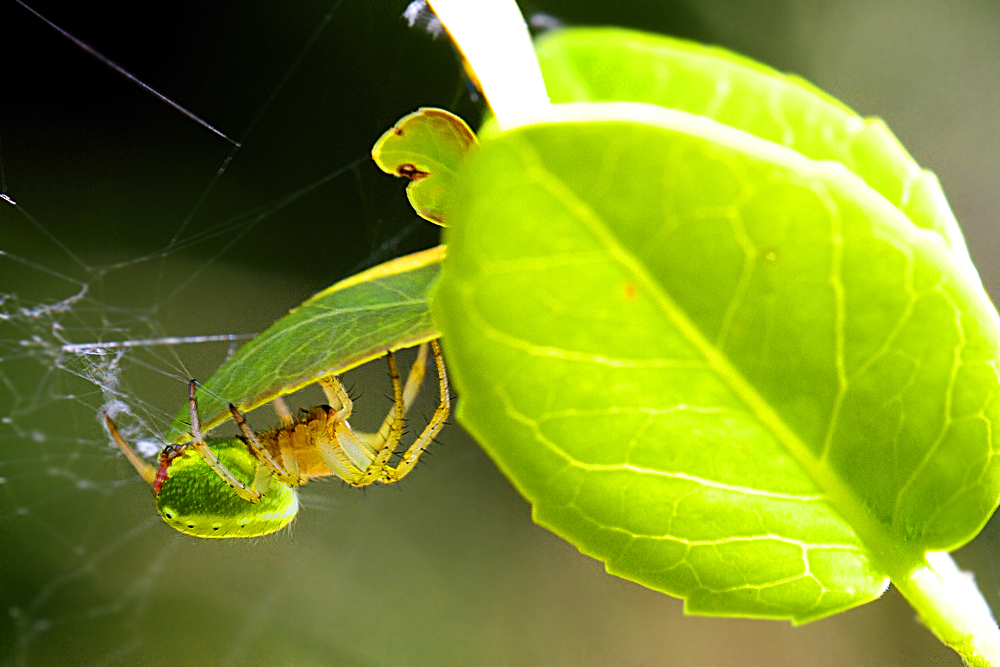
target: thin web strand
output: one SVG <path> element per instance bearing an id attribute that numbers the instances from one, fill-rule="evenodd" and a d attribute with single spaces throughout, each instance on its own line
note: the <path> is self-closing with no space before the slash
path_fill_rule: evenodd
<path id="1" fill-rule="evenodd" d="M 185 217 L 168 246 L 169 249 L 178 241 L 184 230 L 191 222 L 217 184 L 222 175 L 226 170 L 240 148 L 255 130 L 294 73 L 298 69 L 307 53 L 310 51 L 331 21 L 333 16 L 344 0 L 335 0 L 312 34 L 306 41 L 282 77 L 272 90 L 258 111 L 253 117 L 241 136 L 239 141 L 234 143 L 233 148 L 194 205 L 189 215 Z"/>
<path id="2" fill-rule="evenodd" d="M 24 420 L 19 412 L 11 412 L 12 426 L 23 439 L 25 458 L 0 460 L 0 473 L 15 476 L 0 481 L 10 503 L 10 513 L 2 520 L 30 522 L 63 556 L 64 573 L 51 576 L 24 601 L 11 596 L 7 613 L 14 619 L 18 664 L 34 662 L 34 653 L 59 627 L 83 626 L 97 618 L 127 615 L 124 626 L 138 626 L 156 599 L 150 591 L 163 585 L 178 538 L 168 539 L 150 563 L 127 576 L 133 581 L 104 602 L 63 608 L 64 598 L 75 592 L 75 587 L 119 568 L 119 557 L 158 529 L 160 520 L 154 514 L 119 539 L 108 542 L 93 539 L 90 526 L 65 527 L 42 509 L 81 500 L 84 493 L 113 494 L 124 485 L 143 483 L 128 472 L 111 480 L 87 461 L 108 462 L 102 468 L 112 468 L 117 454 L 102 435 L 88 438 L 53 436 L 44 424 L 36 431 L 25 419 L 44 410 L 64 408 L 67 400 L 83 405 L 91 420 L 113 396 L 129 411 L 121 432 L 142 451 L 143 439 L 157 436 L 157 424 L 169 424 L 175 413 L 165 412 L 127 388 L 133 370 L 140 368 L 184 383 L 192 376 L 169 358 L 178 344 L 228 342 L 243 338 L 240 334 L 172 338 L 163 332 L 158 317 L 164 306 L 179 290 L 148 291 L 144 306 L 120 306 L 101 298 L 102 283 L 117 268 L 158 259 L 219 238 L 229 243 L 220 251 L 198 261 L 205 269 L 248 232 L 279 210 L 352 169 L 368 214 L 365 188 L 359 166 L 369 158 L 365 154 L 338 170 L 270 202 L 219 224 L 190 224 L 236 156 L 241 145 L 255 129 L 308 50 L 322 34 L 343 0 L 336 0 L 238 143 L 226 138 L 233 146 L 175 234 L 175 241 L 139 258 L 113 265 L 85 264 L 57 239 L 59 226 L 50 233 L 23 209 L 18 210 L 56 246 L 75 260 L 86 272 L 75 279 L 28 259 L 6 255 L 25 269 L 40 270 L 80 287 L 81 293 L 61 303 L 31 302 L 24 316 L 44 346 L 25 350 L 47 368 L 45 377 L 36 381 L 33 391 L 0 373 L 0 385 L 9 386 L 12 397 L 23 393 Z M 356 268 L 365 268 L 392 253 L 401 240 L 424 225 L 414 217 L 408 225 L 379 244 L 379 227 L 371 234 L 372 255 Z M 109 664 L 140 649 L 145 640 L 137 633 L 104 653 L 99 662 Z M 26 480 L 59 477 L 62 490 L 41 500 L 23 492 L 30 487 Z M 243 654 L 240 644 L 257 628 L 258 618 L 246 618 L 246 632 L 224 639 L 234 647 L 228 654 L 235 663 Z M 69 376 L 86 381 L 94 391 L 59 391 Z M 150 92 L 156 93 L 72 37 L 75 44 Z M 113 336 L 127 339 L 105 343 L 76 343 Z M 0 192 L 0 198 L 14 205 L 12 197 Z M 317 495 L 314 506 L 329 497 Z M 156 281 L 149 271 L 143 281 Z M 176 273 L 168 277 L 172 286 L 178 277 Z M 188 286 L 200 273 L 184 282 Z"/>
<path id="3" fill-rule="evenodd" d="M 116 63 L 81 40 L 75 37 L 44 16 L 21 0 L 13 0 L 19 5 L 74 44 L 110 68 L 172 108 L 234 146 L 239 145 L 223 132 L 189 110 L 144 82 Z"/>
<path id="4" fill-rule="evenodd" d="M 2 135 L 0 135 L 0 193 L 6 201 L 13 202 L 7 195 L 6 172 L 5 170 L 2 141 Z"/>

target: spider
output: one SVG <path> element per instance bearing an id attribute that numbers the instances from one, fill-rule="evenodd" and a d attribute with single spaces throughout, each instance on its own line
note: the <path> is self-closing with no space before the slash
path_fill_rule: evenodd
<path id="1" fill-rule="evenodd" d="M 354 432 L 347 421 L 354 406 L 340 382 L 331 375 L 319 381 L 329 404 L 316 406 L 294 419 L 279 398 L 275 403 L 282 424 L 277 428 L 256 434 L 233 404 L 228 407 L 241 431 L 242 436 L 205 439 L 201 431 L 195 395 L 195 380 L 189 383 L 189 406 L 192 441 L 184 444 L 167 444 L 159 455 L 158 468 L 148 464 L 123 440 L 110 416 L 104 415 L 111 437 L 143 479 L 152 486 L 157 509 L 167 524 L 182 532 L 199 537 L 253 537 L 275 532 L 288 524 L 299 510 L 295 488 L 316 477 L 335 475 L 356 488 L 379 482 L 391 485 L 407 475 L 439 431 L 450 411 L 449 387 L 444 363 L 437 341 L 431 342 L 439 379 L 440 402 L 430 421 L 394 467 L 390 462 L 402 437 L 404 416 L 417 395 L 425 373 L 428 344 L 422 345 L 403 388 L 393 353 L 386 353 L 393 387 L 394 404 L 377 433 Z"/>

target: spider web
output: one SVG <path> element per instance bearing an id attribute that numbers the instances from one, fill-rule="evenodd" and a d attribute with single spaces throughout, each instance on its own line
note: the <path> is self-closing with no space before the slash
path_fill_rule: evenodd
<path id="1" fill-rule="evenodd" d="M 833 665 L 951 655 L 913 622 L 905 604 L 894 598 L 795 632 L 783 624 L 682 618 L 676 601 L 604 574 L 600 566 L 530 523 L 527 506 L 459 429 L 447 429 L 420 469 L 400 486 L 359 493 L 328 482 L 303 488 L 303 511 L 289 533 L 248 541 L 195 540 L 171 531 L 155 514 L 147 487 L 111 445 L 99 419 L 104 409 L 113 414 L 124 436 L 149 456 L 160 448 L 169 423 L 183 404 L 188 378 L 207 378 L 233 350 L 311 294 L 363 268 L 437 243 L 438 230 L 413 216 L 399 183 L 378 171 L 367 154 L 381 132 L 418 106 L 445 106 L 474 121 L 480 112 L 446 40 L 407 2 L 327 1 L 302 3 L 171 3 L 155 18 L 70 3 L 0 4 L 0 61 L 6 64 L 0 95 L 0 665 L 277 664 L 659 663 L 669 651 L 677 664 L 744 663 L 749 652 L 766 664 L 815 664 L 817 642 L 834 642 L 824 656 Z M 557 21 L 623 24 L 719 42 L 806 74 L 863 111 L 887 113 L 893 103 L 838 85 L 837 75 L 804 71 L 793 44 L 829 16 L 816 8 L 795 18 L 782 4 L 761 2 L 750 22 L 722 3 L 700 10 L 649 3 L 610 10 L 605 2 L 524 3 L 540 27 Z M 933 133 L 904 132 L 921 118 L 901 113 L 889 123 L 926 156 L 945 155 L 934 167 L 943 176 L 958 163 L 987 174 L 997 147 L 955 153 L 959 128 L 934 145 Z M 388 410 L 384 369 L 376 363 L 346 378 L 359 407 L 355 427 L 372 428 Z M 980 267 L 1000 252 L 985 223 L 988 197 L 949 188 Z M 991 563 L 974 544 L 964 562 L 989 583 Z M 991 182 L 958 169 L 953 180 L 968 189 Z M 964 20 L 994 28 L 971 1 Z M 978 137 L 987 135 L 990 103 L 982 101 Z M 821 39 L 808 44 L 817 58 L 834 49 Z M 416 409 L 415 422 L 433 412 L 433 395 Z M 293 408 L 319 402 L 317 394 L 293 399 Z M 773 35 L 798 25 L 784 42 Z"/>
<path id="2" fill-rule="evenodd" d="M 48 663 L 74 643 L 82 664 L 150 654 L 140 625 L 160 615 L 146 613 L 157 588 L 174 591 L 174 551 L 185 544 L 160 530 L 142 486 L 108 444 L 96 418 L 107 410 L 146 455 L 158 450 L 190 376 L 205 378 L 239 343 L 321 288 L 370 265 L 436 243 L 437 230 L 415 219 L 396 182 L 377 171 L 368 155 L 372 141 L 398 117 L 422 103 L 453 107 L 467 98 L 447 43 L 410 30 L 400 18 L 405 2 L 376 13 L 363 4 L 337 1 L 297 7 L 291 13 L 261 4 L 252 8 L 176 6 L 155 25 L 135 23 L 124 34 L 67 7 L 4 6 L 4 30 L 28 33 L 5 44 L 6 62 L 32 62 L 5 83 L 0 131 L 1 191 L 0 385 L 3 563 L 4 657 L 19 664 Z M 219 656 L 242 659 L 230 633 Z M 416 71 L 445 71 L 445 77 L 421 77 L 398 64 L 406 59 Z M 246 587 L 230 580 L 231 591 Z"/>

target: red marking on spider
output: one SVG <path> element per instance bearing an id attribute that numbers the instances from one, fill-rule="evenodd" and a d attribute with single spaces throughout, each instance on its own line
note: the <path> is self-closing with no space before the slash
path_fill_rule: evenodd
<path id="1" fill-rule="evenodd" d="M 185 446 L 176 446 L 172 445 L 164 448 L 159 457 L 159 466 L 153 484 L 154 495 L 158 495 L 163 483 L 165 482 L 168 476 L 168 469 L 174 459 L 181 455 Z"/>

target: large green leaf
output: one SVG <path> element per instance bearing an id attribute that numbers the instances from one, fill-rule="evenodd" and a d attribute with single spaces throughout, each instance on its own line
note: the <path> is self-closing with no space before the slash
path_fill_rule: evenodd
<path id="1" fill-rule="evenodd" d="M 449 255 L 433 307 L 461 401 L 458 416 L 534 506 L 535 519 L 606 563 L 609 571 L 685 598 L 689 611 L 811 620 L 878 597 L 890 576 L 902 579 L 921 564 L 927 550 L 956 548 L 978 533 L 1000 498 L 997 315 L 938 230 L 923 229 L 841 164 L 821 161 L 707 119 L 642 104 L 556 106 L 552 123 L 525 127 L 485 140 L 461 170 L 448 239 Z"/>
<path id="2" fill-rule="evenodd" d="M 958 225 L 934 173 L 921 169 L 880 118 L 864 118 L 800 77 L 783 73 L 728 50 L 664 36 L 613 28 L 579 28 L 551 32 L 537 40 L 536 49 L 552 102 L 629 101 L 655 104 L 703 116 L 790 148 L 814 160 L 833 160 L 842 163 L 903 212 L 917 225 L 942 234 L 959 268 L 972 283 L 979 285 L 979 277 L 973 266 Z"/>
<path id="3" fill-rule="evenodd" d="M 230 418 L 227 406 L 231 402 L 245 413 L 278 397 L 295 391 L 328 375 L 341 373 L 385 355 L 386 351 L 409 347 L 439 336 L 429 316 L 429 294 L 437 283 L 444 246 L 434 248 L 393 260 L 340 282 L 312 297 L 245 345 L 216 371 L 198 390 L 199 411 L 203 430 L 208 430 Z M 173 421 L 168 442 L 180 442 L 190 439 L 186 406 Z"/>

